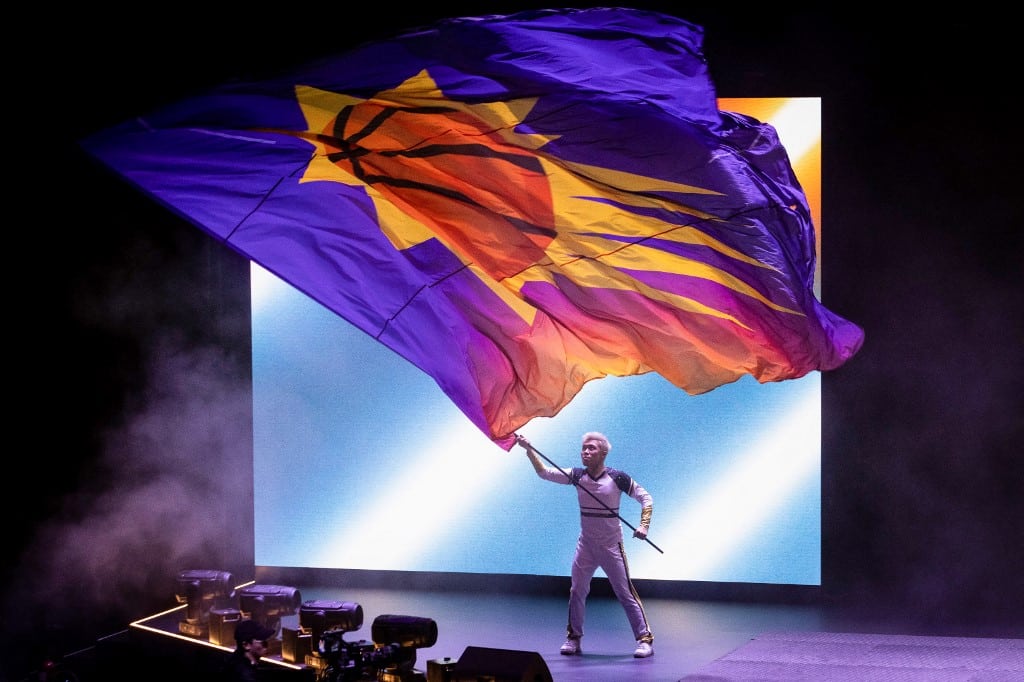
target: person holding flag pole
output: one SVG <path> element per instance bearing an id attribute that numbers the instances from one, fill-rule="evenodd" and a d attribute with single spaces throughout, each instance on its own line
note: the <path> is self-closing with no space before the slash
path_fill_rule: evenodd
<path id="1" fill-rule="evenodd" d="M 622 522 L 634 529 L 633 536 L 645 540 L 661 553 L 659 548 L 647 538 L 653 507 L 652 496 L 625 472 L 604 465 L 612 444 L 604 434 L 592 431 L 583 434 L 581 450 L 582 467 L 573 467 L 567 470 L 556 466 L 521 435 L 516 434 L 516 443 L 524 448 L 538 476 L 547 481 L 574 486 L 578 492 L 581 528 L 572 565 L 566 642 L 559 648 L 562 655 L 582 655 L 581 639 L 584 633 L 585 607 L 593 577 L 598 567 L 603 570 L 616 597 L 625 611 L 636 640 L 635 658 L 645 658 L 653 655 L 653 636 L 638 594 L 630 578 L 623 541 Z M 619 502 L 623 492 L 641 505 L 640 525 L 634 527 L 619 516 Z M 547 467 L 542 458 L 552 465 Z"/>

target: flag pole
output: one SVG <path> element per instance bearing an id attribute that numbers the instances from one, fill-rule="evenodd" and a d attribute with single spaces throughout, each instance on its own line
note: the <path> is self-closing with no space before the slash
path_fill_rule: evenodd
<path id="1" fill-rule="evenodd" d="M 571 475 L 551 460 L 537 449 L 531 445 L 529 449 L 532 449 L 535 453 L 568 478 L 570 483 L 579 489 L 585 492 L 607 510 L 612 513 L 623 523 L 635 532 L 637 529 L 620 515 L 610 508 L 601 500 L 595 496 L 592 492 L 573 481 Z M 647 537 L 642 538 L 660 553 L 664 554 L 664 551 L 660 548 Z M 518 440 L 519 434 L 514 434 Z"/>

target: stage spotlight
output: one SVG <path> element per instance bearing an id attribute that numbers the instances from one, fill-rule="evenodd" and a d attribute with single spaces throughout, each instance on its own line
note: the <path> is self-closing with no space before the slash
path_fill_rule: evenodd
<path id="1" fill-rule="evenodd" d="M 436 642 L 438 631 L 436 622 L 430 618 L 401 615 L 381 615 L 374 619 L 371 629 L 371 635 L 374 642 L 379 645 L 394 645 L 416 649 L 432 647 Z"/>
<path id="2" fill-rule="evenodd" d="M 304 603 L 300 611 L 300 626 L 315 631 L 316 652 L 306 656 L 306 664 L 315 669 L 317 682 L 354 682 L 358 680 L 375 680 L 379 682 L 427 682 L 424 673 L 414 668 L 417 649 L 435 645 L 437 638 L 437 625 L 433 619 L 400 615 L 382 615 L 375 619 L 372 628 L 373 641 L 361 640 L 349 642 L 344 639 L 345 633 L 359 628 L 362 623 L 362 608 L 353 602 L 312 601 Z"/>
<path id="3" fill-rule="evenodd" d="M 333 600 L 307 600 L 301 606 L 299 612 L 299 632 L 294 635 L 295 643 L 285 641 L 290 651 L 294 651 L 293 658 L 299 658 L 295 655 L 300 651 L 304 652 L 304 663 L 322 674 L 328 664 L 324 652 L 325 643 L 324 638 L 325 633 L 342 634 L 360 629 L 363 624 L 363 611 L 360 604 L 353 602 Z M 341 637 L 329 638 L 326 644 L 329 656 L 332 652 L 331 647 L 342 643 Z M 308 649 L 299 643 L 308 640 Z M 285 632 L 282 637 L 293 633 Z"/>
<path id="4" fill-rule="evenodd" d="M 356 631 L 363 626 L 363 611 L 361 605 L 353 602 L 329 600 L 309 600 L 302 603 L 299 612 L 299 623 L 301 628 L 310 633 L 314 642 L 319 642 L 321 635 L 325 632 L 331 630 L 340 630 L 344 632 Z"/>
<path id="5" fill-rule="evenodd" d="M 203 637 L 208 635 L 210 613 L 212 609 L 230 606 L 235 595 L 233 575 L 229 572 L 216 570 L 200 570 L 182 570 L 177 577 L 176 599 L 179 604 L 187 604 L 185 619 L 179 622 L 179 633 L 195 637 Z"/>
<path id="6" fill-rule="evenodd" d="M 242 617 L 257 621 L 266 627 L 275 631 L 275 638 L 280 632 L 281 617 L 294 614 L 298 611 L 301 601 L 301 593 L 294 587 L 275 585 L 255 584 L 243 588 L 239 593 L 238 600 Z"/>
<path id="7" fill-rule="evenodd" d="M 436 643 L 438 632 L 436 622 L 430 618 L 401 615 L 379 615 L 374 621 L 370 630 L 375 646 L 376 679 L 380 682 L 425 682 L 425 677 L 422 672 L 414 668 L 417 658 L 416 649 L 432 647 Z"/>

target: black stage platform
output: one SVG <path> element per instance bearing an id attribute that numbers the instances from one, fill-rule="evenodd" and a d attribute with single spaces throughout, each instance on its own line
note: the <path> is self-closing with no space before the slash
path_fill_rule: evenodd
<path id="1" fill-rule="evenodd" d="M 438 634 L 435 645 L 417 649 L 414 670 L 431 682 L 451 682 L 464 673 L 471 682 L 677 682 L 684 679 L 699 679 L 718 661 L 727 661 L 745 646 L 768 633 L 786 632 L 790 639 L 798 636 L 821 637 L 823 633 L 856 633 L 888 636 L 1021 637 L 1019 622 L 949 623 L 908 613 L 853 616 L 818 604 L 781 604 L 651 597 L 643 600 L 655 633 L 655 655 L 647 659 L 633 659 L 634 642 L 618 602 L 599 593 L 591 596 L 582 656 L 560 656 L 558 649 L 564 637 L 566 602 L 563 594 L 523 594 L 345 587 L 302 583 L 303 600 L 343 600 L 358 603 L 365 609 L 366 625 L 345 635 L 352 642 L 372 639 L 369 626 L 379 614 L 403 614 L 435 620 Z M 126 630 L 100 640 L 91 651 L 67 658 L 78 682 L 119 679 L 201 682 L 218 680 L 216 672 L 233 647 L 214 644 L 207 639 L 179 634 L 184 606 L 133 621 Z M 317 678 L 317 669 L 283 660 L 279 652 L 263 661 L 260 680 L 308 682 Z M 297 616 L 281 617 L 282 632 L 297 626 Z M 934 639 L 934 647 L 949 640 L 962 647 L 962 640 Z"/>
<path id="2" fill-rule="evenodd" d="M 199 635 L 181 634 L 181 623 L 185 621 L 186 604 L 177 607 L 131 623 L 127 634 L 130 647 L 147 659 L 146 669 L 157 664 L 164 674 L 188 675 L 188 679 L 216 679 L 220 667 L 235 648 L 233 637 L 233 627 L 222 627 L 225 638 L 211 642 L 208 626 L 203 627 Z M 269 679 L 292 680 L 309 682 L 316 679 L 316 670 L 302 663 L 284 661 L 282 657 L 282 640 L 278 638 L 270 643 L 270 653 L 262 659 L 260 673 Z"/>
<path id="3" fill-rule="evenodd" d="M 301 625 L 303 613 L 282 616 L 277 624 L 279 634 L 268 642 L 268 654 L 261 659 L 258 679 L 276 682 L 356 682 L 364 680 L 390 682 L 554 682 L 543 656 L 536 652 L 469 645 L 458 655 L 424 661 L 415 642 L 375 643 L 379 631 L 397 635 L 396 630 L 415 632 L 424 646 L 433 647 L 437 641 L 437 624 L 431 617 L 385 614 L 373 619 L 371 640 L 362 631 L 362 606 L 354 602 L 329 599 L 304 601 L 301 609 L 322 609 L 358 607 L 360 613 L 351 631 L 341 628 L 327 634 L 324 639 L 333 645 L 324 653 L 314 641 L 322 634 Z M 201 626 L 189 622 L 185 604 L 130 623 L 128 630 L 99 642 L 93 654 L 93 665 L 79 666 L 76 679 L 100 679 L 121 669 L 129 679 L 137 672 L 147 680 L 187 680 L 191 682 L 212 682 L 221 679 L 220 670 L 235 647 L 233 639 L 234 629 L 243 614 L 233 609 L 214 610 Z M 433 632 L 424 635 L 427 623 Z"/>

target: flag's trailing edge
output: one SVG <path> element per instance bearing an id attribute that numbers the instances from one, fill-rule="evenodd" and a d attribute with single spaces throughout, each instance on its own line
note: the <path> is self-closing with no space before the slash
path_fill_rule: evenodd
<path id="1" fill-rule="evenodd" d="M 748 117 L 719 110 L 702 51 L 703 28 L 671 16 L 631 9 L 602 8 L 539 11 L 452 19 L 308 65 L 285 78 L 226 85 L 83 140 L 87 151 L 152 197 L 316 300 L 429 374 L 471 421 L 503 448 L 512 448 L 514 432 L 534 417 L 556 415 L 590 379 L 656 372 L 691 394 L 704 393 L 748 374 L 760 382 L 780 381 L 838 367 L 858 351 L 863 330 L 824 308 L 814 295 L 815 237 L 807 201 L 773 127 Z"/>

